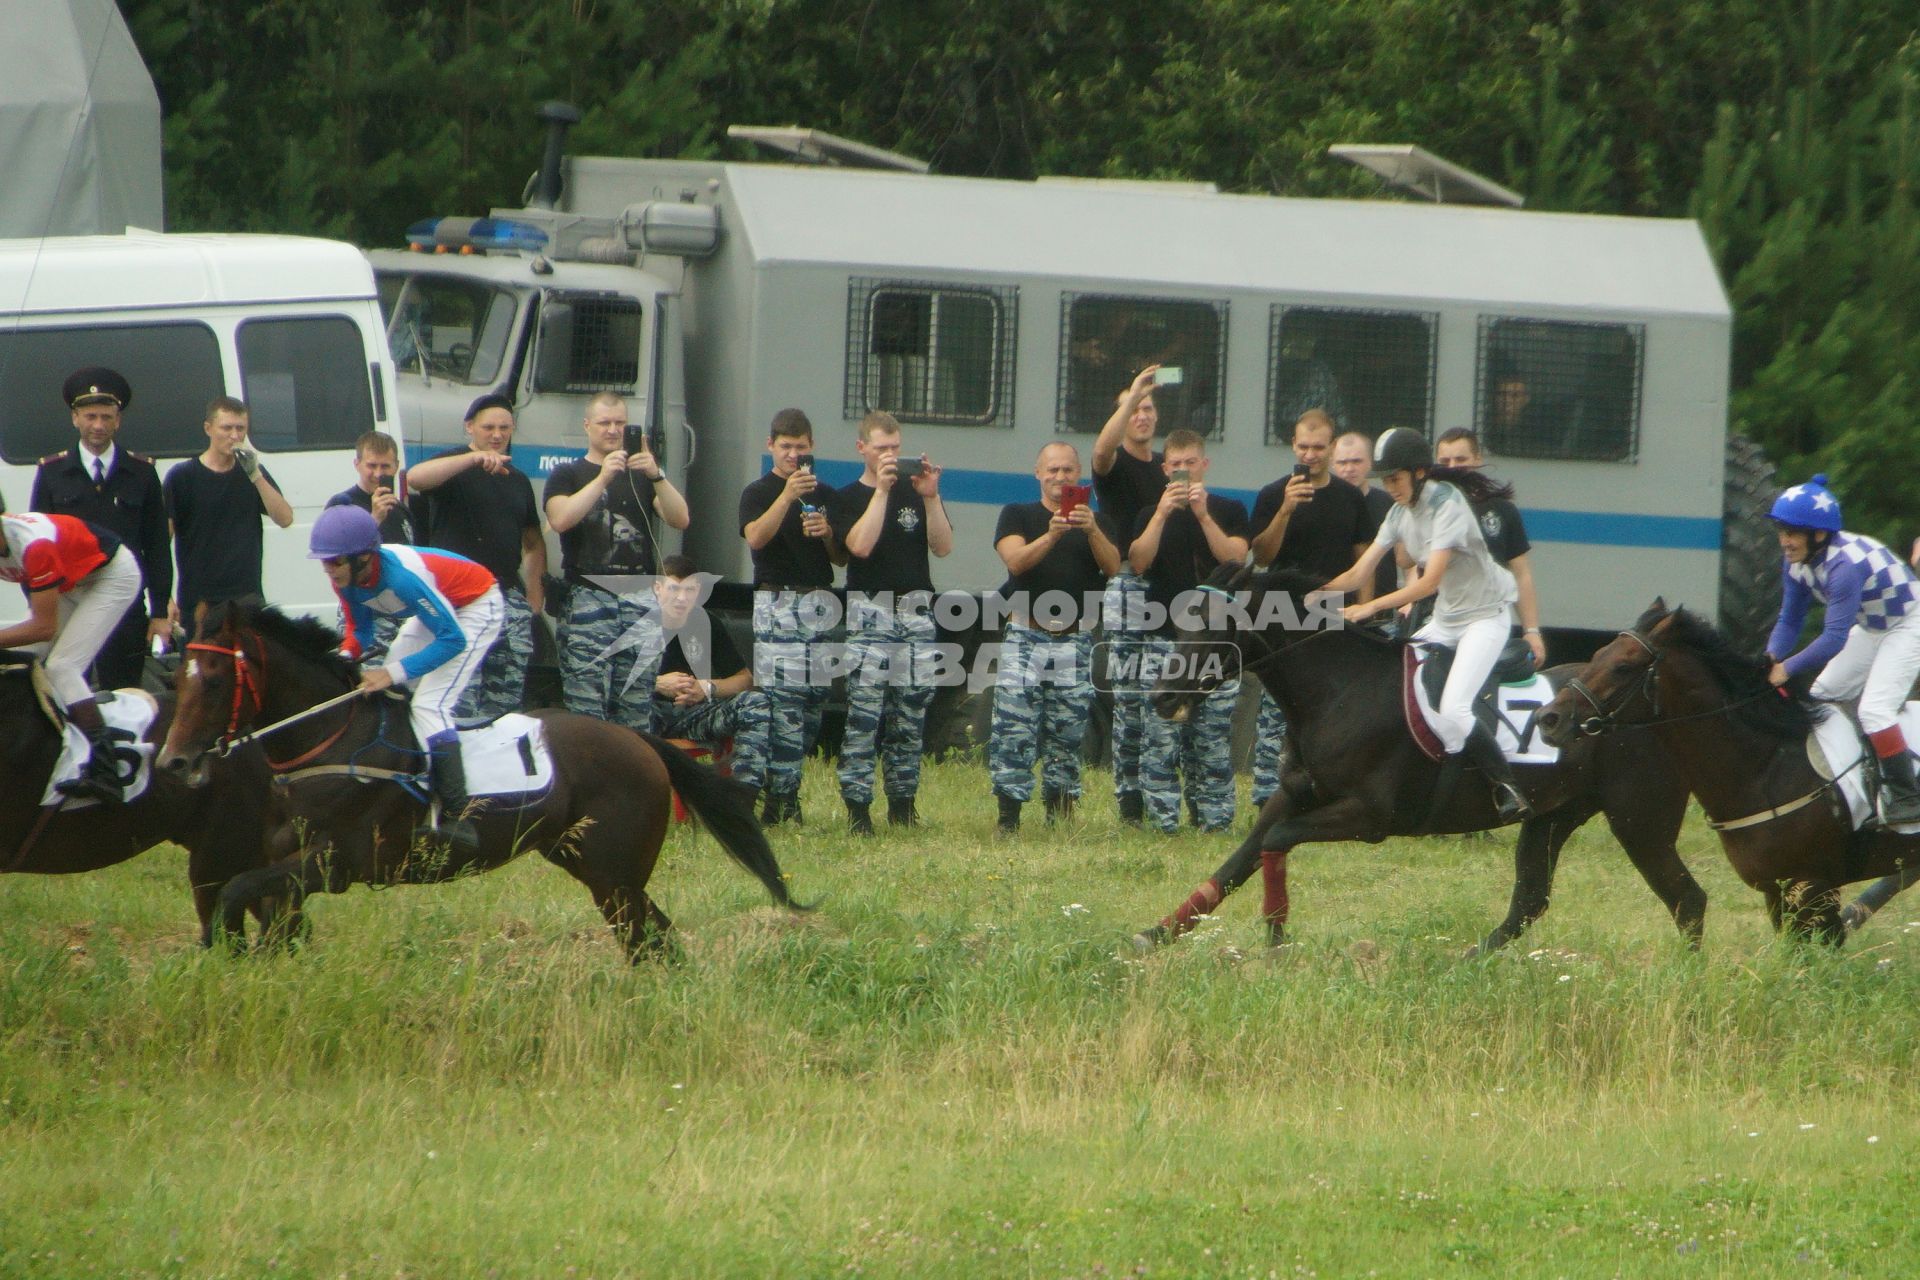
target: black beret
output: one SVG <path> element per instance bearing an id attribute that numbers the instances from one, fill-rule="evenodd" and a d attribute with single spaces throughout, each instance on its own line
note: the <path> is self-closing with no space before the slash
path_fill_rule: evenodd
<path id="1" fill-rule="evenodd" d="M 496 392 L 491 392 L 475 399 L 469 406 L 465 415 L 465 421 L 470 422 L 484 412 L 491 409 L 504 409 L 511 413 L 513 409 L 513 402 L 509 396 Z"/>
<path id="2" fill-rule="evenodd" d="M 123 410 L 131 402 L 131 389 L 125 378 L 114 369 L 98 366 L 81 369 L 71 374 L 63 383 L 63 398 L 70 408 L 76 408 L 89 404 L 112 403 Z"/>

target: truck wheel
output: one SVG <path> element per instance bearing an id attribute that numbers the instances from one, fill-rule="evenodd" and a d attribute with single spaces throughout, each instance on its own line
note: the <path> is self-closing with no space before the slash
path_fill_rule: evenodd
<path id="1" fill-rule="evenodd" d="M 1772 465 L 1759 445 L 1742 435 L 1730 432 L 1726 442 L 1719 624 L 1741 649 L 1759 649 L 1778 614 L 1780 599 L 1780 552 L 1774 531 L 1767 515 L 1776 494 Z"/>

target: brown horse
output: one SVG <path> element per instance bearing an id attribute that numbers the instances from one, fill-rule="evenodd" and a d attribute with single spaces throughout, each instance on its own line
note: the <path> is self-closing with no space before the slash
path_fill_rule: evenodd
<path id="1" fill-rule="evenodd" d="M 1658 737 L 1715 827 L 1733 868 L 1745 883 L 1763 893 L 1772 922 L 1835 944 L 1904 883 L 1902 876 L 1920 863 L 1920 838 L 1877 830 L 1853 832 L 1833 785 L 1815 772 L 1804 747 L 1820 707 L 1766 681 L 1767 663 L 1757 655 L 1740 654 L 1704 619 L 1656 600 L 1632 628 L 1610 641 L 1557 695 L 1536 721 L 1549 741 L 1565 746 L 1627 726 Z M 1839 906 L 1839 886 L 1873 877 L 1886 877 L 1849 908 Z"/>
<path id="2" fill-rule="evenodd" d="M 554 765 L 552 788 L 521 808 L 480 800 L 469 811 L 480 836 L 476 849 L 449 846 L 419 825 L 425 808 L 412 784 L 425 768 L 398 697 L 350 698 L 267 737 L 267 763 L 290 820 L 285 857 L 229 882 L 220 900 L 224 919 L 235 922 L 259 898 L 284 895 L 297 908 L 310 892 L 342 892 L 352 884 L 439 883 L 470 872 L 493 869 L 532 849 L 584 884 L 631 959 L 664 946 L 672 923 L 645 890 L 670 820 L 674 790 L 732 856 L 761 881 L 778 905 L 797 909 L 742 786 L 718 776 L 663 741 L 588 717 L 537 712 Z M 251 728 L 282 721 L 349 693 L 359 684 L 360 670 L 335 652 L 339 637 L 317 620 L 288 618 L 273 610 L 229 605 L 209 610 L 177 680 L 179 708 L 158 763 L 188 781 L 200 778 L 219 743 Z"/>
<path id="3" fill-rule="evenodd" d="M 255 759 L 223 762 L 200 789 L 191 788 L 157 770 L 144 794 L 129 802 L 53 809 L 39 803 L 60 751 L 60 735 L 38 703 L 26 662 L 0 665 L 0 751 L 11 784 L 0 792 L 0 873 L 66 874 L 91 871 L 121 863 L 158 845 L 172 842 L 187 849 L 190 886 L 201 927 L 201 945 L 211 943 L 214 906 L 224 885 L 237 874 L 264 865 L 268 859 L 261 836 L 267 795 L 265 769 Z M 167 732 L 173 713 L 173 698 L 163 697 L 148 740 L 156 740 Z"/>

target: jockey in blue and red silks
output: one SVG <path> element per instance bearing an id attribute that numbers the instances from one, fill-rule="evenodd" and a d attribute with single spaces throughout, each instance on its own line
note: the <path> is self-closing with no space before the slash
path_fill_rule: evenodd
<path id="1" fill-rule="evenodd" d="M 368 511 L 345 504 L 325 510 L 315 522 L 310 539 L 310 557 L 322 561 L 342 605 L 346 628 L 341 653 L 357 661 L 376 615 L 408 619 L 391 641 L 384 665 L 364 671 L 360 689 L 372 693 L 394 687 L 411 687 L 410 724 L 429 756 L 434 790 L 441 802 L 440 832 L 455 842 L 470 846 L 477 843 L 477 831 L 462 815 L 468 798 L 454 724 L 455 707 L 500 633 L 505 604 L 494 577 L 487 569 L 458 555 L 431 548 L 381 544 L 378 526 Z"/>
<path id="2" fill-rule="evenodd" d="M 1778 686 L 1801 674 L 1817 673 L 1809 695 L 1818 700 L 1835 701 L 1858 697 L 1858 721 L 1875 750 L 1882 787 L 1882 820 L 1889 825 L 1920 822 L 1920 781 L 1897 718 L 1920 669 L 1920 580 L 1901 558 L 1878 540 L 1843 530 L 1840 504 L 1827 489 L 1825 475 L 1784 490 L 1771 509 L 1783 554 L 1783 596 L 1780 614 L 1767 645 L 1771 682 Z M 1787 657 L 1815 600 L 1826 606 L 1822 630 L 1807 646 Z"/>

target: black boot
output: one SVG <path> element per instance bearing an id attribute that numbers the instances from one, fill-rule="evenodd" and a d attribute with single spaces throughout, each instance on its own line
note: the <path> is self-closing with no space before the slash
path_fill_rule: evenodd
<path id="1" fill-rule="evenodd" d="M 996 793 L 999 812 L 997 827 L 997 833 L 1002 836 L 1011 836 L 1017 834 L 1020 827 L 1022 802 L 1014 797 Z"/>
<path id="2" fill-rule="evenodd" d="M 1878 758 L 1881 787 L 1881 815 L 1884 826 L 1897 826 L 1920 822 L 1920 780 L 1916 775 L 1913 757 L 1903 750 L 1892 756 Z"/>
<path id="3" fill-rule="evenodd" d="M 1069 793 L 1049 791 L 1044 793 L 1044 804 L 1048 825 L 1071 819 L 1075 808 L 1075 797 Z"/>
<path id="4" fill-rule="evenodd" d="M 870 805 L 866 802 L 849 801 L 845 802 L 849 818 L 849 831 L 851 835 L 871 837 L 876 834 L 870 812 Z"/>
<path id="5" fill-rule="evenodd" d="M 1476 723 L 1463 748 L 1463 755 L 1484 774 L 1492 790 L 1498 814 L 1503 823 L 1523 820 L 1534 816 L 1534 811 L 1515 783 L 1511 770 L 1491 730 L 1483 724 Z"/>
<path id="6" fill-rule="evenodd" d="M 436 736 L 429 744 L 432 785 L 440 804 L 439 815 L 432 828 L 453 844 L 468 849 L 477 848 L 480 842 L 477 829 L 467 813 L 470 803 L 456 734 L 450 732 Z"/>
<path id="7" fill-rule="evenodd" d="M 1120 821 L 1125 825 L 1138 828 L 1143 824 L 1144 814 L 1144 799 L 1142 793 L 1135 791 L 1119 792 L 1118 799 L 1118 809 Z"/>
<path id="8" fill-rule="evenodd" d="M 86 767 L 78 777 L 58 784 L 56 789 L 63 795 L 74 798 L 90 798 L 103 803 L 120 804 L 124 799 L 115 744 L 95 700 L 88 699 L 65 708 L 68 719 L 86 735 L 91 749 Z"/>
<path id="9" fill-rule="evenodd" d="M 890 796 L 888 802 L 888 822 L 893 826 L 918 827 L 920 823 L 914 796 L 898 797 Z"/>
<path id="10" fill-rule="evenodd" d="M 797 822 L 801 819 L 797 794 L 785 794 L 768 792 L 765 798 L 762 816 L 762 825 L 770 827 L 791 820 Z"/>

